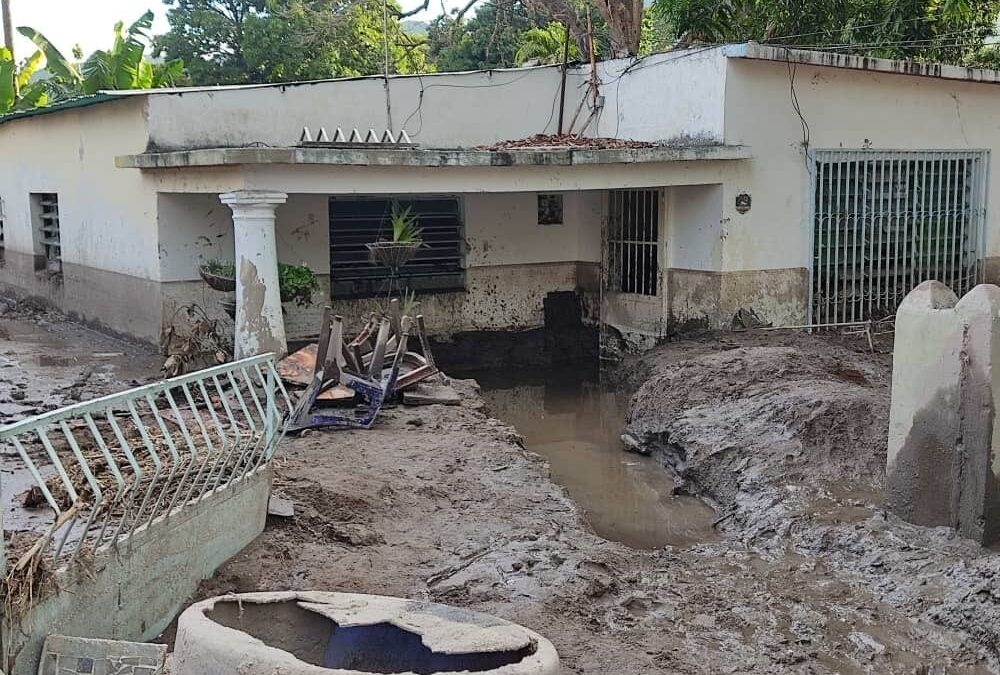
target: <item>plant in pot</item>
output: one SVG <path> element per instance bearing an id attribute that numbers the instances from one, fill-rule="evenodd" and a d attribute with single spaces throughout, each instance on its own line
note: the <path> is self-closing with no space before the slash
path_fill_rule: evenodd
<path id="1" fill-rule="evenodd" d="M 312 294 L 319 289 L 318 279 L 313 271 L 305 265 L 293 265 L 278 263 L 279 293 L 282 302 L 294 302 L 301 307 L 311 303 Z M 216 259 L 204 262 L 200 267 L 200 276 L 211 288 L 224 292 L 232 292 L 236 289 L 235 266 L 232 262 Z M 220 303 L 231 317 L 235 318 L 235 299 L 228 298 Z"/>
<path id="2" fill-rule="evenodd" d="M 382 265 L 395 272 L 414 257 L 418 249 L 424 245 L 422 237 L 422 229 L 419 225 L 417 217 L 412 211 L 412 207 L 403 208 L 398 202 L 393 202 L 389 220 L 392 230 L 392 240 L 381 238 L 377 241 L 366 245 L 370 253 L 370 258 L 373 263 Z"/>

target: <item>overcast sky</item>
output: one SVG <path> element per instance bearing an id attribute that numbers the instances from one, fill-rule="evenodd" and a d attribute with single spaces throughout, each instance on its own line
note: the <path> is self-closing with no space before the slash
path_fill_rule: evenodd
<path id="1" fill-rule="evenodd" d="M 119 20 L 134 21 L 147 9 L 152 9 L 156 16 L 153 33 L 162 33 L 168 29 L 164 5 L 158 0 L 30 0 L 11 0 L 14 26 L 30 26 L 43 33 L 68 57 L 74 44 L 79 44 L 86 55 L 96 49 L 110 47 L 112 26 Z M 18 58 L 26 57 L 33 49 L 29 41 L 16 33 L 15 49 L 19 49 Z M 413 19 L 424 20 L 441 13 L 441 0 L 431 0 L 431 11 L 415 15 Z M 401 5 L 405 8 L 417 5 L 422 0 L 403 0 Z M 462 4 L 461 0 L 445 0 L 445 6 L 450 7 Z"/>

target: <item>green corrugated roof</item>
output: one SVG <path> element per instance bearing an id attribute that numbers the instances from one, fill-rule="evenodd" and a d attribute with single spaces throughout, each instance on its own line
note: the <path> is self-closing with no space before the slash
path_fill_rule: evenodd
<path id="1" fill-rule="evenodd" d="M 110 93 L 100 93 L 92 95 L 83 96 L 65 100 L 47 106 L 0 115 L 0 124 L 17 119 L 32 117 L 49 114 L 69 109 L 81 108 L 123 98 L 122 96 Z"/>

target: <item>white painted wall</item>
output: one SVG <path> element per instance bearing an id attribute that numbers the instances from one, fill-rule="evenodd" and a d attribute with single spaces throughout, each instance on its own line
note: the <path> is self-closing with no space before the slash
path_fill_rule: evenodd
<path id="1" fill-rule="evenodd" d="M 231 210 L 219 201 L 217 194 L 160 194 L 158 200 L 160 275 L 162 281 L 195 280 L 199 278 L 198 268 L 201 263 L 214 258 L 232 260 L 234 255 L 233 223 Z M 329 269 L 328 201 L 326 195 L 303 195 L 293 194 L 276 211 L 276 238 L 279 261 L 290 264 L 305 264 L 319 274 L 327 274 Z"/>
<path id="2" fill-rule="evenodd" d="M 563 192 L 564 217 L 562 225 L 539 225 L 537 217 L 537 193 L 491 193 L 469 194 L 464 196 L 466 237 L 468 245 L 466 263 L 470 267 L 591 260 L 598 261 L 600 254 L 600 192 Z"/>
<path id="3" fill-rule="evenodd" d="M 719 270 L 722 262 L 723 244 L 722 228 L 723 194 L 722 185 L 700 185 L 696 186 L 679 186 L 668 188 L 666 197 L 667 209 L 667 228 L 666 253 L 669 267 L 678 269 L 712 271 Z"/>
<path id="4" fill-rule="evenodd" d="M 150 95 L 150 138 L 155 147 L 163 149 L 246 146 L 256 143 L 284 146 L 297 144 L 304 125 L 315 133 L 324 126 L 331 135 L 336 128 L 385 131 L 387 124 L 385 88 L 381 79 L 356 79 L 260 88 L 234 88 Z M 400 77 L 390 79 L 393 129 L 405 129 L 414 141 L 426 147 L 466 147 L 556 130 L 559 83 L 559 68 L 547 67 L 528 69 Z M 577 75 L 570 75 L 570 86 L 575 90 Z"/>
<path id="5" fill-rule="evenodd" d="M 748 144 L 755 158 L 744 163 L 744 174 L 735 176 L 724 188 L 724 214 L 726 235 L 723 267 L 727 270 L 771 269 L 807 266 L 809 258 L 809 177 L 805 160 L 802 123 L 790 100 L 790 73 L 786 63 L 730 59 L 726 83 L 726 142 Z M 1000 147 L 1000 87 L 969 82 L 813 66 L 800 64 L 794 68 L 794 85 L 804 119 L 808 122 L 810 147 L 817 149 L 860 149 L 867 146 L 877 149 L 989 149 Z M 987 255 L 1000 256 L 1000 172 L 993 170 Z M 735 213 L 734 198 L 741 191 L 752 193 L 752 210 L 743 216 Z"/>
<path id="6" fill-rule="evenodd" d="M 12 120 L 0 125 L 0 191 L 5 207 L 5 245 L 10 250 L 31 255 L 34 241 L 29 193 L 51 192 L 59 195 L 60 229 L 63 262 L 98 268 L 146 279 L 157 279 L 159 268 L 156 251 L 155 195 L 141 172 L 114 168 L 114 157 L 123 153 L 142 152 L 146 146 L 144 99 L 136 99 L 104 103 L 90 107 Z"/>
<path id="7" fill-rule="evenodd" d="M 620 60 L 598 63 L 598 72 L 605 103 L 595 133 L 592 129 L 587 135 L 676 143 L 707 142 L 721 143 L 724 135 L 724 106 L 726 59 L 719 49 L 693 49 L 685 51 L 654 55 L 640 60 Z"/>

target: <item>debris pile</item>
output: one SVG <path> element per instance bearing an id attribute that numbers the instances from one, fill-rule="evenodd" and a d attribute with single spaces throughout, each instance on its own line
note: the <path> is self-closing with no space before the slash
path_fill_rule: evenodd
<path id="1" fill-rule="evenodd" d="M 608 138 L 594 138 L 584 137 L 573 134 L 552 135 L 538 134 L 527 138 L 502 141 L 491 145 L 480 146 L 476 149 L 491 151 L 501 151 L 521 149 L 569 148 L 590 149 L 637 149 L 655 147 L 652 143 L 626 139 Z"/>
<path id="2" fill-rule="evenodd" d="M 303 387 L 292 415 L 289 430 L 294 432 L 315 428 L 371 428 L 384 403 L 400 396 L 404 404 L 419 405 L 435 403 L 458 404 L 460 397 L 446 382 L 436 367 L 427 335 L 423 316 L 402 315 L 399 299 L 392 299 L 388 314 L 370 314 L 363 328 L 352 341 L 346 338 L 343 318 L 332 314 L 331 308 L 325 308 L 317 344 L 308 345 L 279 362 L 278 374 L 287 385 Z M 410 337 L 417 337 L 420 351 L 410 351 Z"/>

